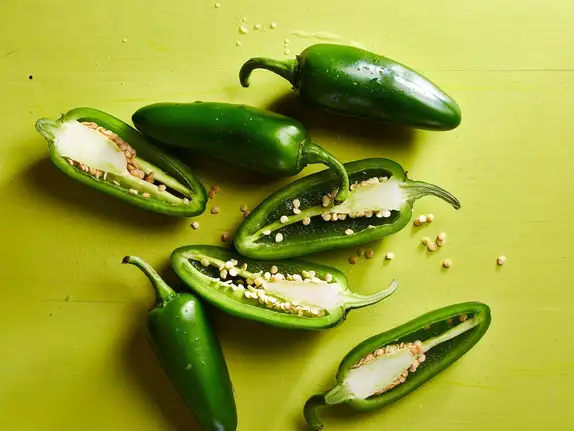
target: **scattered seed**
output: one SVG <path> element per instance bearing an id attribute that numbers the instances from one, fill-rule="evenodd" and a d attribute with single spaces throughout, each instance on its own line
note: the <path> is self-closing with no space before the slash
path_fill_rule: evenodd
<path id="1" fill-rule="evenodd" d="M 427 237 L 426 237 L 422 239 L 422 244 L 426 246 L 428 246 L 430 243 L 430 239 Z"/>
<path id="2" fill-rule="evenodd" d="M 275 241 L 278 243 L 282 241 L 283 241 L 284 238 L 282 233 L 277 233 L 275 237 Z"/>
<path id="3" fill-rule="evenodd" d="M 332 274 L 328 273 L 325 276 L 325 281 L 330 282 L 331 282 L 333 278 Z"/>
<path id="4" fill-rule="evenodd" d="M 289 55 L 291 52 L 291 50 L 289 49 L 285 49 L 284 52 L 285 55 Z"/>
<path id="5" fill-rule="evenodd" d="M 213 199 L 215 197 L 216 193 L 212 190 L 211 189 L 208 193 L 208 195 L 209 199 Z"/>
<path id="6" fill-rule="evenodd" d="M 244 218 L 247 218 L 251 212 L 252 211 L 248 210 L 244 212 L 243 213 Z"/>
<path id="7" fill-rule="evenodd" d="M 354 263 L 355 265 L 357 260 L 355 256 L 350 256 L 348 260 L 350 264 L 354 265 Z"/>
<path id="8" fill-rule="evenodd" d="M 459 317 L 460 322 L 463 322 L 467 320 L 468 316 L 465 314 L 461 315 Z"/>
<path id="9" fill-rule="evenodd" d="M 365 253 L 366 260 L 367 259 L 372 259 L 370 258 L 374 257 L 374 253 L 375 254 L 373 250 L 372 249 L 368 249 Z"/>
<path id="10" fill-rule="evenodd" d="M 243 25 L 239 27 L 239 31 L 241 34 L 245 34 L 248 33 L 249 30 L 248 30 L 247 26 Z"/>
<path id="11" fill-rule="evenodd" d="M 145 191 L 142 195 L 142 197 L 147 199 L 150 198 L 150 194 L 146 192 Z"/>
<path id="12" fill-rule="evenodd" d="M 233 268 L 229 269 L 229 275 L 233 277 L 237 276 L 238 274 L 238 270 L 236 268 Z"/>
<path id="13" fill-rule="evenodd" d="M 254 27 L 255 30 L 259 30 L 261 28 L 261 24 L 255 24 Z"/>
<path id="14" fill-rule="evenodd" d="M 394 259 L 395 255 L 393 252 L 390 252 L 386 253 L 385 257 L 387 260 L 391 260 Z"/>
<path id="15" fill-rule="evenodd" d="M 120 186 L 120 183 L 118 181 L 114 180 L 112 180 L 112 183 L 117 186 Z"/>
<path id="16" fill-rule="evenodd" d="M 358 256 L 364 256 L 365 252 L 363 249 L 364 248 L 359 247 L 356 252 Z"/>
<path id="17" fill-rule="evenodd" d="M 436 242 L 436 243 L 438 247 L 442 247 L 446 242 L 446 240 L 437 239 Z"/>
<path id="18" fill-rule="evenodd" d="M 383 209 L 382 214 L 384 218 L 389 218 L 391 215 L 391 211 L 389 210 L 384 210 Z"/>
<path id="19" fill-rule="evenodd" d="M 302 211 L 298 208 L 293 208 L 293 213 L 296 215 L 300 214 L 301 212 Z"/>
<path id="20" fill-rule="evenodd" d="M 272 265 L 271 269 L 270 270 L 271 273 L 273 274 L 277 274 L 278 270 L 278 267 L 276 265 Z"/>
<path id="21" fill-rule="evenodd" d="M 158 191 L 161 192 L 162 192 L 166 190 L 166 186 L 164 184 L 160 184 L 158 187 Z"/>
<path id="22" fill-rule="evenodd" d="M 195 221 L 191 224 L 191 225 L 193 229 L 198 229 L 200 226 L 199 222 Z"/>
<path id="23" fill-rule="evenodd" d="M 434 214 L 427 214 L 426 217 L 427 222 L 429 223 L 433 222 L 435 217 Z"/>
<path id="24" fill-rule="evenodd" d="M 221 236 L 221 240 L 224 242 L 226 242 L 229 238 L 229 233 L 227 232 L 223 232 Z"/>
<path id="25" fill-rule="evenodd" d="M 354 231 L 353 230 L 349 228 L 350 229 L 346 229 L 345 232 L 346 235 L 350 235 L 354 234 Z"/>
<path id="26" fill-rule="evenodd" d="M 207 267 L 209 266 L 209 262 L 208 259 L 204 258 L 202 260 L 201 258 L 200 264 L 201 262 L 202 266 Z"/>
<path id="27" fill-rule="evenodd" d="M 434 242 L 430 242 L 432 243 L 429 243 L 427 247 L 429 251 L 435 251 L 437 248 L 437 244 Z"/>
<path id="28" fill-rule="evenodd" d="M 331 219 L 332 221 L 336 221 L 340 218 L 338 218 L 338 214 L 336 213 L 332 213 L 331 215 Z"/>
<path id="29" fill-rule="evenodd" d="M 305 225 L 309 225 L 311 221 L 310 217 L 305 217 L 302 222 L 304 226 Z"/>
<path id="30" fill-rule="evenodd" d="M 135 195 L 139 194 L 137 193 L 139 192 L 135 189 L 129 189 L 129 192 Z"/>
<path id="31" fill-rule="evenodd" d="M 295 208 L 299 208 L 301 204 L 300 200 L 298 199 L 294 199 L 292 203 L 293 203 L 293 207 Z"/>
<path id="32" fill-rule="evenodd" d="M 288 221 L 288 217 L 284 215 L 280 217 L 280 222 L 282 223 L 286 223 Z"/>
<path id="33" fill-rule="evenodd" d="M 270 28 L 272 29 L 276 29 L 278 25 L 277 24 L 276 22 L 272 22 L 271 24 L 270 22 Z"/>
<path id="34" fill-rule="evenodd" d="M 215 3 L 215 7 L 218 8 L 222 5 L 219 3 Z"/>
<path id="35" fill-rule="evenodd" d="M 426 215 L 420 215 L 418 218 L 420 223 L 423 224 L 427 222 L 427 218 Z"/>
<path id="36" fill-rule="evenodd" d="M 450 268 L 452 265 L 452 261 L 449 259 L 448 259 L 443 262 L 443 267 L 446 268 Z"/>
<path id="37" fill-rule="evenodd" d="M 241 44 L 241 41 L 236 41 L 236 46 L 241 46 L 242 42 Z"/>
<path id="38" fill-rule="evenodd" d="M 264 234 L 262 235 L 266 235 L 266 236 L 271 234 L 271 230 L 264 230 L 262 233 Z"/>
<path id="39" fill-rule="evenodd" d="M 331 199 L 329 195 L 326 195 L 322 197 L 322 203 L 323 207 L 328 207 Z"/>
<path id="40" fill-rule="evenodd" d="M 497 258 L 497 263 L 498 265 L 502 265 L 506 262 L 507 258 L 504 256 L 502 255 Z"/>
<path id="41" fill-rule="evenodd" d="M 218 206 L 214 206 L 211 210 L 211 213 L 214 214 L 218 214 L 220 212 L 220 208 Z"/>
<path id="42" fill-rule="evenodd" d="M 224 269 L 220 271 L 220 278 L 225 279 L 227 278 L 228 273 L 226 269 Z"/>
<path id="43" fill-rule="evenodd" d="M 447 233 L 442 232 L 437 236 L 437 240 L 445 241 L 443 240 L 445 240 L 447 235 L 445 234 Z"/>
<path id="44" fill-rule="evenodd" d="M 215 193 L 219 193 L 220 191 L 220 186 L 216 185 L 212 185 L 211 190 L 215 192 Z"/>
<path id="45" fill-rule="evenodd" d="M 240 211 L 243 212 L 247 211 L 248 209 L 247 205 L 246 204 L 242 204 L 240 208 Z"/>

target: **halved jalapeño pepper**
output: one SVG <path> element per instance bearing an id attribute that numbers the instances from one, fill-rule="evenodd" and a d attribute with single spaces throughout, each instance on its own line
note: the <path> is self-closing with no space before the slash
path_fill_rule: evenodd
<path id="1" fill-rule="evenodd" d="M 51 160 L 61 171 L 84 184 L 121 199 L 140 208 L 167 215 L 188 217 L 200 214 L 205 211 L 207 196 L 206 190 L 186 165 L 170 156 L 160 149 L 152 145 L 136 130 L 120 120 L 104 112 L 90 108 L 78 108 L 70 111 L 56 121 L 44 117 L 36 122 L 36 128 L 47 140 Z"/>
<path id="2" fill-rule="evenodd" d="M 398 283 L 393 280 L 390 286 L 379 292 L 368 296 L 359 295 L 349 290 L 346 276 L 334 268 L 318 264 L 297 260 L 286 260 L 275 262 L 246 259 L 234 251 L 214 246 L 185 246 L 174 250 L 171 256 L 172 266 L 181 279 L 194 291 L 210 303 L 233 315 L 278 327 L 312 330 L 320 330 L 333 327 L 343 322 L 349 311 L 374 304 L 392 294 L 397 289 Z"/>
<path id="3" fill-rule="evenodd" d="M 236 234 L 235 247 L 244 256 L 260 259 L 278 259 L 299 256 L 325 250 L 345 248 L 366 243 L 394 233 L 404 228 L 411 218 L 414 201 L 426 195 L 434 195 L 446 201 L 456 209 L 460 209 L 460 203 L 452 194 L 435 185 L 409 179 L 401 166 L 392 160 L 374 157 L 345 164 L 351 183 L 349 194 L 345 202 L 338 204 L 331 199 L 337 192 L 338 183 L 336 177 L 328 169 L 297 180 L 269 196 L 241 223 Z"/>
<path id="4" fill-rule="evenodd" d="M 357 410 L 362 411 L 380 408 L 400 399 L 420 387 L 462 357 L 483 337 L 490 325 L 491 320 L 490 309 L 486 304 L 478 302 L 467 302 L 452 305 L 429 312 L 400 326 L 367 339 L 351 350 L 343 359 L 338 369 L 336 386 L 324 394 L 311 396 L 304 406 L 304 414 L 307 423 L 315 430 L 322 430 L 323 426 L 316 413 L 317 407 L 345 403 Z"/>

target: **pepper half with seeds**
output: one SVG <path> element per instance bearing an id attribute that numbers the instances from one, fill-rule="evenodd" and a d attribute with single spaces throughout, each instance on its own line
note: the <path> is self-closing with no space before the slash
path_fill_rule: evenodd
<path id="1" fill-rule="evenodd" d="M 388 288 L 367 297 L 349 291 L 347 279 L 340 271 L 328 266 L 296 260 L 286 260 L 275 262 L 246 259 L 234 251 L 214 246 L 184 246 L 173 251 L 171 257 L 172 266 L 181 279 L 193 290 L 208 302 L 233 315 L 278 327 L 311 330 L 320 330 L 330 328 L 342 323 L 350 310 L 365 307 L 376 303 L 392 294 L 397 288 L 398 284 L 394 279 Z"/>
<path id="2" fill-rule="evenodd" d="M 278 259 L 299 256 L 325 250 L 345 248 L 360 245 L 394 233 L 405 227 L 411 219 L 414 201 L 426 195 L 434 195 L 446 201 L 456 209 L 460 209 L 460 202 L 450 193 L 435 185 L 409 179 L 401 166 L 390 159 L 373 158 L 360 160 L 345 164 L 351 183 L 348 199 L 341 204 L 334 203 L 332 197 L 337 193 L 338 181 L 331 171 L 325 170 L 300 179 L 275 192 L 258 205 L 240 225 L 235 238 L 235 246 L 242 255 L 258 259 Z"/>
<path id="3" fill-rule="evenodd" d="M 450 130 L 458 127 L 461 122 L 461 110 L 455 100 L 432 82 L 414 70 L 392 59 L 356 47 L 333 44 L 315 44 L 306 48 L 293 60 L 277 60 L 261 57 L 251 58 L 240 68 L 240 82 L 243 87 L 249 87 L 249 79 L 253 71 L 259 68 L 269 70 L 288 80 L 303 102 L 309 105 L 339 114 L 381 121 L 430 130 Z"/>
<path id="4" fill-rule="evenodd" d="M 51 160 L 61 171 L 75 180 L 141 208 L 166 215 L 188 217 L 200 214 L 206 210 L 207 195 L 205 188 L 185 164 L 168 155 L 162 150 L 152 145 L 136 130 L 120 120 L 104 112 L 90 108 L 77 108 L 68 112 L 56 121 L 44 117 L 36 122 L 36 128 L 47 140 Z"/>
<path id="5" fill-rule="evenodd" d="M 157 103 L 142 107 L 133 114 L 132 121 L 139 131 L 152 138 L 159 144 L 191 150 L 210 158 L 216 159 L 272 177 L 290 177 L 298 174 L 309 164 L 321 163 L 327 165 L 337 174 L 342 189 L 335 198 L 339 203 L 346 199 L 349 184 L 347 175 L 340 161 L 322 147 L 314 143 L 305 127 L 298 120 L 269 111 L 249 106 L 227 103 L 197 101 L 192 103 Z"/>
<path id="6" fill-rule="evenodd" d="M 316 410 L 322 406 L 346 403 L 356 410 L 363 411 L 381 408 L 407 395 L 417 389 L 465 355 L 485 334 L 491 323 L 490 309 L 486 304 L 478 302 L 466 302 L 448 306 L 432 311 L 395 328 L 369 338 L 356 346 L 344 357 L 338 369 L 336 386 L 324 394 L 312 396 L 306 403 L 304 409 L 304 416 L 308 424 L 315 430 L 323 430 L 323 425 L 317 416 Z"/>

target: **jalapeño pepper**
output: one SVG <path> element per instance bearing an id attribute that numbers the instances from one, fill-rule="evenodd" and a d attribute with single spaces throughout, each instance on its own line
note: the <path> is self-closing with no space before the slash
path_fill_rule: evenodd
<path id="1" fill-rule="evenodd" d="M 326 150 L 312 142 L 308 132 L 301 123 L 291 118 L 265 110 L 243 105 L 209 102 L 196 102 L 194 103 L 158 103 L 143 107 L 133 114 L 132 119 L 136 128 L 158 142 L 166 145 L 185 148 L 222 161 L 273 177 L 285 177 L 297 175 L 307 164 L 322 163 L 330 167 L 336 174 L 342 190 L 336 197 L 337 201 L 344 201 L 347 195 L 348 177 L 341 163 Z"/>
<path id="2" fill-rule="evenodd" d="M 316 415 L 317 407 L 345 403 L 357 410 L 363 411 L 381 408 L 402 398 L 420 387 L 462 357 L 483 337 L 490 325 L 491 320 L 490 309 L 487 305 L 479 302 L 467 302 L 452 305 L 429 312 L 400 326 L 367 339 L 351 350 L 342 360 L 337 373 L 337 384 L 324 394 L 312 396 L 305 404 L 304 415 L 308 424 L 315 430 L 323 430 L 323 425 Z"/>
<path id="3" fill-rule="evenodd" d="M 308 47 L 293 60 L 282 61 L 259 57 L 248 60 L 240 69 L 240 80 L 243 87 L 248 87 L 251 73 L 258 68 L 267 69 L 281 76 L 289 81 L 304 103 L 336 113 L 350 116 L 359 117 L 431 130 L 448 130 L 456 128 L 461 123 L 461 111 L 458 105 L 450 96 L 429 80 L 410 68 L 396 61 L 356 47 L 331 44 L 316 44 Z"/>
<path id="4" fill-rule="evenodd" d="M 150 343 L 169 378 L 193 412 L 205 431 L 235 431 L 237 427 L 237 414 L 232 385 L 222 350 L 216 336 L 210 326 L 202 303 L 190 293 L 176 293 L 164 282 L 151 266 L 138 257 L 126 256 L 122 262 L 134 265 L 144 272 L 155 289 L 157 301 L 156 306 L 149 312 L 147 322 L 148 336 Z"/>
<path id="5" fill-rule="evenodd" d="M 78 108 L 70 111 L 56 121 L 44 117 L 36 122 L 36 129 L 47 139 L 50 157 L 55 166 L 68 176 L 86 185 L 138 207 L 165 215 L 190 217 L 204 212 L 207 200 L 206 190 L 188 167 L 159 148 L 152 146 L 139 132 L 120 120 L 104 112 L 90 108 Z"/>
<path id="6" fill-rule="evenodd" d="M 295 329 L 320 330 L 333 327 L 343 322 L 349 311 L 375 304 L 393 293 L 397 287 L 397 282 L 393 280 L 388 288 L 368 296 L 359 295 L 349 290 L 346 277 L 337 269 L 322 265 L 293 259 L 276 262 L 245 259 L 244 257 L 230 250 L 213 246 L 185 246 L 174 250 L 171 256 L 172 266 L 181 279 L 194 291 L 210 303 L 233 315 L 278 327 Z"/>
<path id="7" fill-rule="evenodd" d="M 335 204 L 332 199 L 338 185 L 337 178 L 328 169 L 300 179 L 273 193 L 260 203 L 240 225 L 235 238 L 235 246 L 242 255 L 258 259 L 278 259 L 299 256 L 325 250 L 345 248 L 360 245 L 394 233 L 404 228 L 411 218 L 414 201 L 426 195 L 434 195 L 446 201 L 456 209 L 460 209 L 460 203 L 452 194 L 435 185 L 409 179 L 401 166 L 393 161 L 381 158 L 374 158 L 355 161 L 344 165 L 352 183 L 348 197 L 342 204 Z"/>

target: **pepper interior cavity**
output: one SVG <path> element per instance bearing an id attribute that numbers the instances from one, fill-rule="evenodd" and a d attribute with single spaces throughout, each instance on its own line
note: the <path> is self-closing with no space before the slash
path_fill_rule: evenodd
<path id="1" fill-rule="evenodd" d="M 64 159 L 72 167 L 97 181 L 103 182 L 110 186 L 123 189 L 144 199 L 152 199 L 175 205 L 189 205 L 192 198 L 192 191 L 158 167 L 147 161 L 137 156 L 136 151 L 122 137 L 92 121 L 78 121 L 70 119 L 61 123 L 47 119 L 42 119 L 37 122 L 37 130 L 48 139 L 53 141 L 56 154 Z"/>
<path id="2" fill-rule="evenodd" d="M 400 339 L 391 344 L 387 344 L 379 347 L 355 363 L 343 382 L 325 395 L 325 399 L 328 403 L 333 402 L 341 402 L 352 399 L 364 399 L 379 396 L 406 382 L 411 374 L 424 369 L 426 361 L 432 362 L 434 354 L 440 360 L 441 354 L 451 346 L 450 341 L 475 328 L 483 321 L 479 315 L 462 314 L 453 318 L 424 327 L 423 329 Z"/>
<path id="3" fill-rule="evenodd" d="M 323 275 L 311 270 L 292 274 L 282 274 L 277 266 L 272 265 L 265 271 L 250 272 L 247 263 L 241 263 L 235 259 L 225 261 L 203 254 L 189 255 L 189 262 L 202 272 L 209 274 L 213 281 L 217 282 L 220 288 L 240 298 L 246 298 L 253 305 L 258 305 L 278 312 L 313 318 L 327 316 L 332 309 L 339 307 L 345 302 L 344 289 L 329 273 Z"/>

